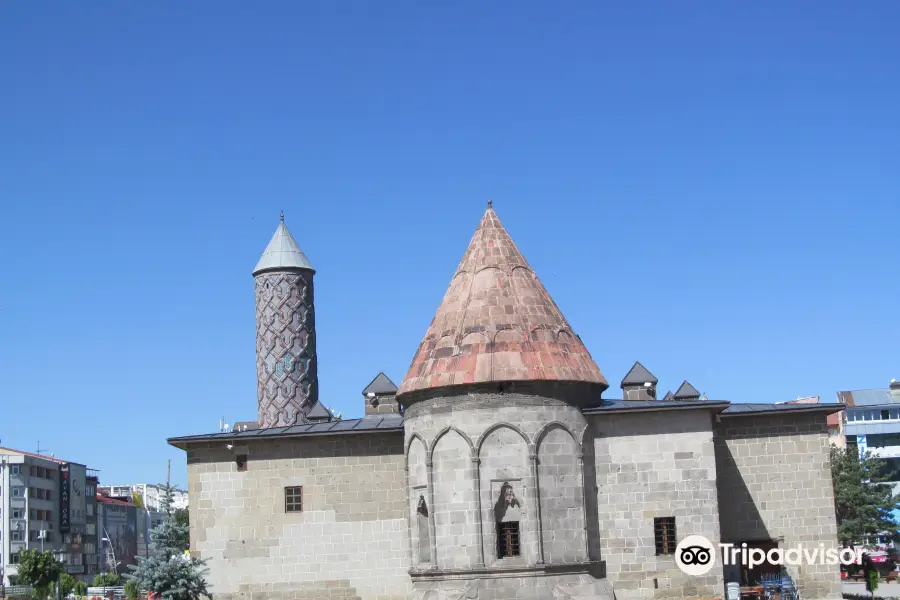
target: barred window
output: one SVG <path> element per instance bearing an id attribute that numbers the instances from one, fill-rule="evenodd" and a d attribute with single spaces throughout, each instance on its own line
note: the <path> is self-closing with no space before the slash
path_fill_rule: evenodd
<path id="1" fill-rule="evenodd" d="M 657 555 L 670 555 L 674 554 L 677 547 L 675 517 L 662 517 L 660 518 L 654 518 L 655 546 Z"/>
<path id="2" fill-rule="evenodd" d="M 498 559 L 520 555 L 519 528 L 519 522 L 515 521 L 497 523 L 497 538 L 498 544 L 497 553 Z"/>
<path id="3" fill-rule="evenodd" d="M 285 487 L 285 512 L 302 512 L 302 486 L 296 486 L 294 487 Z"/>

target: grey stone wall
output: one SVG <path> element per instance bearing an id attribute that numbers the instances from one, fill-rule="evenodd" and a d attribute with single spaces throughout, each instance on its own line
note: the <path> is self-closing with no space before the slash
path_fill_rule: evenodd
<path id="1" fill-rule="evenodd" d="M 690 535 L 702 535 L 715 544 L 719 541 L 719 520 L 716 489 L 716 471 L 711 416 L 706 410 L 601 415 L 589 417 L 593 443 L 588 460 L 596 465 L 597 510 L 599 550 L 606 564 L 607 576 L 615 589 L 617 600 L 664 598 L 716 597 L 724 593 L 721 569 L 715 568 L 702 578 L 684 575 L 675 563 L 674 555 L 656 555 L 654 521 L 658 517 L 675 517 L 678 540 Z"/>
<path id="2" fill-rule="evenodd" d="M 256 320 L 256 355 L 258 398 L 258 417 L 260 426 L 265 428 L 291 425 L 305 421 L 305 416 L 318 400 L 317 363 L 313 273 L 309 271 L 290 272 L 265 272 L 255 276 Z"/>
<path id="3" fill-rule="evenodd" d="M 251 599 L 315 599 L 406 600 L 411 596 L 406 480 L 403 438 L 399 432 L 236 442 L 233 450 L 227 450 L 225 441 L 190 447 L 188 454 L 188 469 L 192 552 L 209 561 L 211 590 L 221 600 Z M 285 513 L 284 487 L 303 486 L 303 512 Z M 248 455 L 246 472 L 237 472 L 235 454 Z"/>
<path id="4" fill-rule="evenodd" d="M 818 548 L 821 542 L 828 547 L 838 547 L 830 463 L 827 422 L 824 415 L 794 413 L 789 415 L 725 417 L 715 427 L 715 446 L 719 486 L 718 490 L 722 538 L 726 542 L 742 542 L 776 540 L 781 548 L 797 547 Z M 803 598 L 840 598 L 842 593 L 838 567 L 823 565 L 805 565 L 799 568 L 787 567 Z"/>

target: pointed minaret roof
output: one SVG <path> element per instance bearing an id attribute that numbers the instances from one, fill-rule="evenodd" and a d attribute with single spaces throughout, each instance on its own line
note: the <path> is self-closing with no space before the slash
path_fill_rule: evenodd
<path id="1" fill-rule="evenodd" d="M 700 392 L 685 380 L 682 384 L 676 391 L 674 395 L 674 400 L 697 400 L 700 396 Z"/>
<path id="2" fill-rule="evenodd" d="M 310 420 L 332 420 L 334 417 L 330 411 L 322 405 L 320 401 L 317 401 L 307 414 L 306 417 Z"/>
<path id="3" fill-rule="evenodd" d="M 654 384 L 658 383 L 658 379 L 647 370 L 641 363 L 636 361 L 633 366 L 621 382 L 620 387 L 624 388 L 628 385 L 641 385 L 648 382 Z"/>
<path id="4" fill-rule="evenodd" d="M 446 293 L 399 389 L 399 395 L 421 390 L 486 382 L 537 381 L 577 382 L 596 384 L 599 393 L 609 387 L 602 373 L 503 226 L 490 203 L 454 275 Z"/>
<path id="5" fill-rule="evenodd" d="M 281 221 L 253 272 L 254 276 L 264 271 L 287 269 L 297 269 L 314 270 L 311 264 L 287 228 L 284 222 L 284 213 L 281 213 Z"/>
<path id="6" fill-rule="evenodd" d="M 382 372 L 380 372 L 361 393 L 365 396 L 370 393 L 373 393 L 377 395 L 384 394 L 396 394 L 398 387 Z"/>
<path id="7" fill-rule="evenodd" d="M 675 401 L 675 397 L 671 390 L 667 392 L 663 398 L 663 401 Z"/>

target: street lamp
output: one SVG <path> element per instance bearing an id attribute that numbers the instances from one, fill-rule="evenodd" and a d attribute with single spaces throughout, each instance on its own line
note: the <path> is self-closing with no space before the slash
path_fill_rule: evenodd
<path id="1" fill-rule="evenodd" d="M 116 561 L 114 545 L 105 527 L 103 527 L 103 532 L 105 537 L 102 538 L 101 541 L 107 543 L 112 559 L 112 567 L 115 573 L 118 574 L 118 566 L 120 563 Z"/>
<path id="2" fill-rule="evenodd" d="M 65 568 L 66 550 L 63 548 L 59 548 L 54 551 L 54 555 L 55 559 L 59 562 L 61 566 L 60 570 L 61 574 L 65 572 Z M 60 583 L 59 578 L 57 578 L 56 585 L 56 599 L 60 600 Z"/>

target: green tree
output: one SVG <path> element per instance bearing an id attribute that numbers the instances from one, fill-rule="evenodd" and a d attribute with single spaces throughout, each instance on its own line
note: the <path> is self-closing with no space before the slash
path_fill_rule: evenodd
<path id="1" fill-rule="evenodd" d="M 865 543 L 867 538 L 889 530 L 893 531 L 898 528 L 892 514 L 900 502 L 900 496 L 895 496 L 890 485 L 884 483 L 886 467 L 884 461 L 873 457 L 868 452 L 862 457 L 854 446 L 843 449 L 831 447 L 831 465 L 839 540 L 843 546 L 848 547 Z"/>
<path id="2" fill-rule="evenodd" d="M 186 508 L 179 508 L 174 511 L 174 514 L 176 522 L 185 526 L 189 527 L 189 510 Z"/>
<path id="3" fill-rule="evenodd" d="M 173 488 L 168 481 L 163 487 L 163 510 L 165 514 L 165 521 L 152 531 L 147 557 L 137 557 L 138 564 L 128 566 L 134 572 L 127 577 L 144 590 L 158 594 L 161 600 L 198 600 L 202 597 L 213 598 L 207 589 L 205 561 L 183 555 L 189 544 L 189 533 L 188 526 L 177 521 L 172 506 Z"/>
<path id="4" fill-rule="evenodd" d="M 80 581 L 76 583 L 74 590 L 75 595 L 79 597 L 83 597 L 87 595 L 88 585 L 84 582 Z"/>
<path id="5" fill-rule="evenodd" d="M 133 580 L 130 580 L 125 583 L 124 587 L 124 591 L 125 595 L 128 600 L 133 600 L 137 599 L 140 595 L 140 589 L 137 583 Z"/>
<path id="6" fill-rule="evenodd" d="M 132 495 L 132 502 L 136 507 L 141 509 L 145 508 L 143 497 L 141 493 L 133 490 Z"/>
<path id="7" fill-rule="evenodd" d="M 61 573 L 58 580 L 60 596 L 64 598 L 65 597 L 74 590 L 78 582 L 75 578 L 67 573 Z"/>
<path id="8" fill-rule="evenodd" d="M 104 573 L 96 575 L 93 581 L 93 585 L 96 587 L 116 587 L 122 584 L 122 579 L 120 575 L 116 573 Z"/>
<path id="9" fill-rule="evenodd" d="M 37 549 L 28 549 L 20 553 L 18 571 L 18 575 L 21 582 L 34 588 L 35 595 L 40 598 L 47 598 L 51 585 L 60 578 L 61 570 L 61 565 L 49 551 L 42 552 Z"/>

